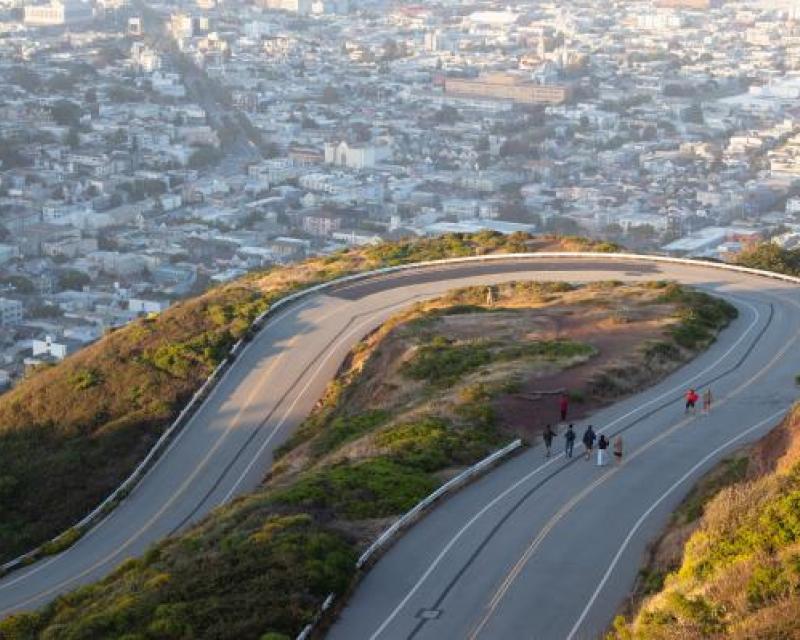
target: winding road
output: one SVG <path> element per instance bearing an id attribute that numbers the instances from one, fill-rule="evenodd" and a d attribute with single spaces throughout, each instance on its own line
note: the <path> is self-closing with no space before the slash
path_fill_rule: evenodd
<path id="1" fill-rule="evenodd" d="M 797 396 L 794 380 L 800 360 L 800 288 L 797 284 L 700 264 L 658 262 L 632 257 L 533 254 L 529 256 L 431 265 L 344 283 L 304 297 L 271 316 L 183 430 L 127 499 L 71 548 L 0 579 L 0 616 L 42 605 L 59 594 L 106 575 L 123 560 L 141 554 L 148 545 L 195 522 L 216 507 L 257 486 L 271 462 L 272 453 L 307 416 L 353 344 L 402 307 L 460 286 L 533 279 L 574 281 L 675 279 L 727 298 L 740 309 L 740 315 L 709 350 L 653 388 L 592 415 L 592 422 L 607 434 L 624 433 L 627 455 L 623 468 L 598 468 L 578 458 L 567 460 L 560 454 L 546 461 L 540 447 L 532 447 L 450 498 L 415 525 L 366 575 L 328 636 L 333 639 L 490 638 L 598 638 L 631 588 L 645 548 L 697 477 L 734 449 L 772 429 Z M 710 417 L 684 417 L 681 396 L 688 385 L 713 387 L 717 403 Z"/>

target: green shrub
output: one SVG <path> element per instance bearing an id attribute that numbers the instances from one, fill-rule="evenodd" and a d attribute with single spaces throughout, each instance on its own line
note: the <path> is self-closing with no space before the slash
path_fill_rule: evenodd
<path id="1" fill-rule="evenodd" d="M 75 390 L 80 391 L 89 389 L 98 385 L 102 382 L 102 374 L 95 369 L 79 369 L 70 375 L 69 380 L 70 383 Z"/>
<path id="2" fill-rule="evenodd" d="M 692 623 L 698 627 L 702 634 L 707 635 L 718 633 L 724 630 L 724 624 L 722 618 L 722 611 L 708 602 L 704 597 L 700 596 L 689 597 L 679 592 L 675 591 L 669 593 L 667 597 L 667 610 L 672 612 L 679 618 Z"/>
<path id="3" fill-rule="evenodd" d="M 276 503 L 334 511 L 341 517 L 356 519 L 384 517 L 405 512 L 436 488 L 435 480 L 417 468 L 386 459 L 377 458 L 355 463 L 344 463 L 317 471 L 310 472 L 289 488 L 277 491 L 272 496 Z"/>
<path id="4" fill-rule="evenodd" d="M 430 472 L 448 467 L 470 464 L 484 456 L 498 443 L 499 437 L 497 433 L 481 424 L 476 428 L 459 428 L 440 418 L 428 418 L 417 421 L 397 425 L 377 435 L 374 443 L 396 462 Z"/>
<path id="5" fill-rule="evenodd" d="M 313 446 L 316 454 L 320 455 L 331 451 L 346 442 L 354 439 L 376 428 L 390 416 L 385 411 L 376 410 L 353 416 L 338 416 L 325 425 L 320 437 L 316 439 Z"/>
<path id="6" fill-rule="evenodd" d="M 434 384 L 443 385 L 452 384 L 465 374 L 475 370 L 491 362 L 492 356 L 488 342 L 478 342 L 452 345 L 446 338 L 439 336 L 434 338 L 426 345 L 420 347 L 413 359 L 403 365 L 403 372 L 408 376 L 417 380 L 425 380 Z"/>
<path id="7" fill-rule="evenodd" d="M 46 543 L 41 546 L 41 552 L 45 555 L 54 555 L 63 551 L 73 545 L 83 534 L 81 530 L 74 528 L 70 528 L 55 539 Z"/>
<path id="8" fill-rule="evenodd" d="M 747 600 L 752 608 L 757 609 L 791 592 L 791 585 L 780 566 L 767 566 L 757 566 L 753 571 L 747 583 Z"/>
<path id="9" fill-rule="evenodd" d="M 414 357 L 403 365 L 403 372 L 412 379 L 423 380 L 439 385 L 447 385 L 452 384 L 467 374 L 493 362 L 518 360 L 525 358 L 534 358 L 552 361 L 593 355 L 597 350 L 586 344 L 565 340 L 535 341 L 497 350 L 493 342 L 485 341 L 478 341 L 466 343 L 454 344 L 442 336 L 436 336 L 426 344 L 420 347 Z"/>
<path id="10" fill-rule="evenodd" d="M 681 358 L 681 351 L 674 343 L 666 341 L 656 341 L 647 345 L 644 350 L 644 354 L 646 361 L 650 362 L 657 361 L 662 362 L 679 361 Z"/>
<path id="11" fill-rule="evenodd" d="M 4 640 L 35 640 L 38 636 L 42 623 L 42 617 L 36 613 L 17 613 L 11 615 L 0 621 L 0 637 Z"/>

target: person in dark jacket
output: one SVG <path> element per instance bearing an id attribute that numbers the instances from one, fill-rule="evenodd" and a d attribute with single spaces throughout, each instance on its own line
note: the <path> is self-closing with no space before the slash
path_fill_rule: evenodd
<path id="1" fill-rule="evenodd" d="M 589 425 L 583 435 L 582 439 L 585 449 L 585 458 L 587 461 L 590 459 L 594 446 L 597 437 L 592 425 Z"/>
<path id="2" fill-rule="evenodd" d="M 597 444 L 598 451 L 597 454 L 597 466 L 605 466 L 606 462 L 606 451 L 610 443 L 604 434 L 600 434 Z"/>
<path id="3" fill-rule="evenodd" d="M 546 449 L 546 457 L 549 458 L 551 454 L 551 449 L 554 436 L 556 435 L 549 423 L 545 428 L 542 436 Z"/>
<path id="4" fill-rule="evenodd" d="M 566 457 L 571 458 L 573 457 L 573 452 L 576 435 L 572 424 L 569 424 L 568 428 L 564 434 L 565 440 L 565 453 Z"/>

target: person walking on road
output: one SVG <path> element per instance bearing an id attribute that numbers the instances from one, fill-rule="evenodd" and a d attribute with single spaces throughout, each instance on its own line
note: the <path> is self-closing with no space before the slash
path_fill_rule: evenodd
<path id="1" fill-rule="evenodd" d="M 706 388 L 703 393 L 702 397 L 703 405 L 703 409 L 702 407 L 703 414 L 709 414 L 711 410 L 712 400 L 712 393 L 710 388 Z"/>
<path id="2" fill-rule="evenodd" d="M 585 449 L 585 459 L 588 461 L 591 457 L 596 439 L 596 434 L 593 429 L 593 425 L 589 425 L 583 435 L 582 439 Z"/>
<path id="3" fill-rule="evenodd" d="M 699 399 L 699 397 L 694 388 L 690 388 L 686 393 L 685 413 L 691 412 L 693 415 L 696 414 L 696 404 Z"/>
<path id="4" fill-rule="evenodd" d="M 567 415 L 568 411 L 568 396 L 566 393 L 562 393 L 560 397 L 560 401 L 559 405 L 560 411 L 560 418 L 562 422 L 566 420 Z"/>
<path id="5" fill-rule="evenodd" d="M 565 439 L 565 453 L 566 457 L 571 458 L 573 457 L 574 444 L 576 437 L 572 424 L 569 425 L 564 435 Z"/>
<path id="6" fill-rule="evenodd" d="M 546 458 L 550 458 L 552 444 L 555 433 L 552 428 L 550 424 L 548 424 L 545 429 L 542 435 L 546 450 Z"/>
<path id="7" fill-rule="evenodd" d="M 621 435 L 619 435 L 614 439 L 613 449 L 613 453 L 615 460 L 616 466 L 620 466 L 622 462 L 623 454 L 623 440 Z"/>
<path id="8" fill-rule="evenodd" d="M 601 467 L 606 465 L 606 451 L 609 445 L 609 441 L 603 433 L 599 437 L 597 444 L 597 466 Z"/>

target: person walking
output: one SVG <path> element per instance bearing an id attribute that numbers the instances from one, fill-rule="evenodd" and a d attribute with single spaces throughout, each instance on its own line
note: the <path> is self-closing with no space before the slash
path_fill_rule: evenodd
<path id="1" fill-rule="evenodd" d="M 566 393 L 562 393 L 560 397 L 559 407 L 560 409 L 560 418 L 562 422 L 566 420 L 567 415 L 568 411 L 568 403 L 569 405 L 568 396 Z"/>
<path id="2" fill-rule="evenodd" d="M 685 414 L 690 412 L 694 415 L 696 412 L 696 404 L 699 399 L 699 397 L 694 388 L 690 388 L 686 393 Z"/>
<path id="3" fill-rule="evenodd" d="M 494 306 L 496 298 L 495 294 L 495 290 L 493 286 L 490 285 L 487 287 L 486 304 L 491 307 Z"/>
<path id="4" fill-rule="evenodd" d="M 565 453 L 566 457 L 571 458 L 573 457 L 574 444 L 576 437 L 572 424 L 569 425 L 564 435 L 565 439 Z"/>
<path id="5" fill-rule="evenodd" d="M 710 388 L 706 388 L 703 393 L 702 397 L 703 405 L 703 414 L 709 414 L 711 410 L 712 400 L 712 393 Z"/>
<path id="6" fill-rule="evenodd" d="M 599 437 L 597 444 L 597 466 L 605 466 L 606 462 L 606 451 L 609 445 L 609 441 L 603 433 Z"/>
<path id="7" fill-rule="evenodd" d="M 613 453 L 615 460 L 616 466 L 620 466 L 622 462 L 623 454 L 623 440 L 621 435 L 619 435 L 614 439 L 613 449 Z"/>
<path id="8" fill-rule="evenodd" d="M 546 458 L 549 458 L 551 454 L 551 449 L 555 433 L 549 423 L 545 429 L 542 436 L 546 449 Z"/>
<path id="9" fill-rule="evenodd" d="M 583 435 L 582 439 L 585 449 L 585 459 L 588 461 L 590 458 L 593 451 L 594 445 L 597 437 L 592 425 L 589 425 Z"/>

